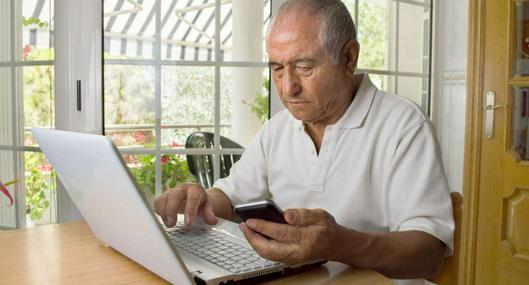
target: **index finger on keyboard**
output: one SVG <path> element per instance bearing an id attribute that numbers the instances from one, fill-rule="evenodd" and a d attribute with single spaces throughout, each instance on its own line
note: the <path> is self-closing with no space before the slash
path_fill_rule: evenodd
<path id="1" fill-rule="evenodd" d="M 202 202 L 204 193 L 202 192 L 204 191 L 188 191 L 187 196 L 184 215 L 185 224 L 189 224 L 193 223 L 199 207 Z"/>

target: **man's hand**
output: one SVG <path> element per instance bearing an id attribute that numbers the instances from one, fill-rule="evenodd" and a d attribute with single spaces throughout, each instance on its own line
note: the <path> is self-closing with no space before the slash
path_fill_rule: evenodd
<path id="1" fill-rule="evenodd" d="M 258 254 L 265 258 L 289 264 L 301 263 L 307 261 L 318 259 L 331 259 L 332 255 L 332 245 L 334 244 L 338 226 L 335 221 L 333 216 L 321 209 L 289 209 L 285 211 L 285 218 L 288 224 L 280 224 L 258 219 L 250 219 L 240 225 L 240 227 L 248 241 Z"/>
<path id="2" fill-rule="evenodd" d="M 201 185 L 192 183 L 178 184 L 174 189 L 169 190 L 164 193 L 154 201 L 154 206 L 156 213 L 160 215 L 167 227 L 173 227 L 177 221 L 177 214 L 184 213 L 184 217 L 185 223 L 189 225 L 193 223 L 197 215 L 201 216 L 206 223 L 212 225 L 216 224 L 218 220 L 214 213 L 212 200 Z"/>

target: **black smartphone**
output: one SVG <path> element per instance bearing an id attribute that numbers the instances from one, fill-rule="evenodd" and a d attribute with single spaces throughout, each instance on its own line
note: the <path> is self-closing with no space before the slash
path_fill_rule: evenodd
<path id="1" fill-rule="evenodd" d="M 286 224 L 283 211 L 271 200 L 263 200 L 261 201 L 253 202 L 236 205 L 234 208 L 235 213 L 244 221 L 251 218 L 267 220 L 273 222 Z"/>

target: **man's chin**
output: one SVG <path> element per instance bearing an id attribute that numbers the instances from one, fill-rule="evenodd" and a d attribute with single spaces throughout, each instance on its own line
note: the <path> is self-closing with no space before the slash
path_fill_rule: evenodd
<path id="1" fill-rule="evenodd" d="M 307 122 L 310 121 L 311 117 L 307 114 L 303 112 L 294 112 L 291 110 L 289 110 L 289 111 L 293 117 L 297 120 L 299 120 L 303 122 Z"/>

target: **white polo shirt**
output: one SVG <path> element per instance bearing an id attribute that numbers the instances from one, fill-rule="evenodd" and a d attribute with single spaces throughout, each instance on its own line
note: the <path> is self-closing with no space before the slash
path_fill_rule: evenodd
<path id="1" fill-rule="evenodd" d="M 321 208 L 331 213 L 339 224 L 355 230 L 380 232 L 418 230 L 426 232 L 438 238 L 452 249 L 452 242 L 454 226 L 450 196 L 438 144 L 432 124 L 417 106 L 409 100 L 378 90 L 371 82 L 368 75 L 364 76 L 355 98 L 342 118 L 335 124 L 326 127 L 319 155 L 302 122 L 296 119 L 286 110 L 281 111 L 264 125 L 237 163 L 231 168 L 229 176 L 216 182 L 213 187 L 221 189 L 229 198 L 233 204 L 268 198 L 272 199 L 282 208 Z M 397 282 L 401 284 L 418 284 L 414 282 Z"/>

